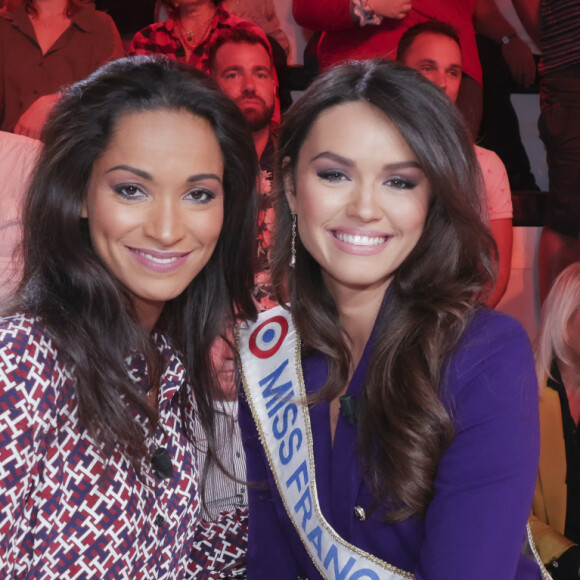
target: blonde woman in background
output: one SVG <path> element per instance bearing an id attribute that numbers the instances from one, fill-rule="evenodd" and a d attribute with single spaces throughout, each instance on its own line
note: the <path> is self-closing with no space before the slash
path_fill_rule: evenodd
<path id="1" fill-rule="evenodd" d="M 580 410 L 580 263 L 575 263 L 563 271 L 556 280 L 543 306 L 540 325 L 535 344 L 536 367 L 540 383 L 541 450 L 538 477 L 533 504 L 532 531 L 542 559 L 555 580 L 566 580 L 579 577 L 580 556 L 580 443 L 578 427 Z"/>

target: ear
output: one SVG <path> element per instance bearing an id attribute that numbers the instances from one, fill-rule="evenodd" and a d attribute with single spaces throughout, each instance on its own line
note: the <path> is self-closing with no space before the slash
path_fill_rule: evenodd
<path id="1" fill-rule="evenodd" d="M 290 157 L 285 157 L 282 162 L 283 179 L 284 189 L 285 195 L 291 212 L 295 213 L 296 202 L 294 178 L 292 174 L 291 165 L 291 161 Z"/>
<path id="2" fill-rule="evenodd" d="M 86 196 L 82 203 L 81 213 L 80 217 L 83 218 L 87 219 L 88 217 L 87 200 Z"/>

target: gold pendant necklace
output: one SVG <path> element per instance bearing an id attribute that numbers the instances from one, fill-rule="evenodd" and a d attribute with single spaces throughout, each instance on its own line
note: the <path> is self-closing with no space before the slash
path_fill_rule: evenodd
<path id="1" fill-rule="evenodd" d="M 199 39 L 199 42 L 194 42 L 194 38 L 197 31 L 190 31 L 185 28 L 181 20 L 182 19 L 178 19 L 180 28 L 185 36 L 186 41 L 195 48 L 203 41 L 207 34 L 211 26 L 213 20 L 213 16 L 207 23 L 204 30 L 202 35 Z"/>

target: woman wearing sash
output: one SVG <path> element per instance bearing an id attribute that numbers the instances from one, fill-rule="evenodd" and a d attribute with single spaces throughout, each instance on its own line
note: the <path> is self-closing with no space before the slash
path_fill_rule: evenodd
<path id="1" fill-rule="evenodd" d="M 203 74 L 156 56 L 114 61 L 72 87 L 60 98 L 43 132 L 44 147 L 28 195 L 24 218 L 24 276 L 16 296 L 4 306 L 0 327 L 0 567 L 4 578 L 216 578 L 245 558 L 246 519 L 239 511 L 212 522 L 200 521 L 201 487 L 193 435 L 193 421 L 201 421 L 212 453 L 213 395 L 219 391 L 209 352 L 212 344 L 234 317 L 256 316 L 251 294 L 257 164 L 253 143 L 238 108 Z"/>
<path id="2" fill-rule="evenodd" d="M 282 307 L 262 314 L 255 326 L 242 326 L 238 335 L 244 387 L 240 415 L 248 463 L 248 479 L 259 484 L 250 490 L 248 578 L 307 579 L 538 580 L 542 573 L 531 548 L 523 554 L 539 454 L 538 390 L 532 354 L 525 332 L 515 320 L 483 307 L 492 286 L 495 248 L 489 232 L 481 220 L 478 191 L 482 184 L 468 136 L 455 110 L 436 87 L 408 69 L 394 63 L 371 61 L 338 66 L 314 82 L 288 113 L 280 135 L 276 182 L 278 205 L 272 277 Z"/>

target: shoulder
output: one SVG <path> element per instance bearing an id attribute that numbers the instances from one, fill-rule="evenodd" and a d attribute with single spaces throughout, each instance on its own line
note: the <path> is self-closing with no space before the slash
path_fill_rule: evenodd
<path id="1" fill-rule="evenodd" d="M 0 131 L 0 156 L 3 161 L 3 166 L 10 167 L 13 172 L 15 164 L 18 167 L 25 165 L 32 167 L 34 164 L 40 151 L 42 144 L 40 141 L 21 135 Z"/>
<path id="2" fill-rule="evenodd" d="M 24 314 L 18 314 L 0 319 L 0 398 L 7 396 L 11 397 L 10 392 L 16 392 L 17 399 L 26 399 L 34 406 L 50 392 L 57 383 L 62 384 L 70 379 L 70 375 L 65 367 L 59 359 L 58 350 L 38 319 Z M 50 398 L 55 399 L 52 394 Z"/>
<path id="3" fill-rule="evenodd" d="M 0 360 L 0 365 L 8 367 L 10 359 L 14 362 L 21 360 L 26 361 L 37 360 L 43 360 L 56 357 L 56 348 L 38 319 L 26 314 L 16 314 L 12 316 L 0 318 L 0 352 L 2 356 Z"/>
<path id="4" fill-rule="evenodd" d="M 174 28 L 175 21 L 170 18 L 170 19 L 160 22 L 153 23 L 145 27 L 136 33 L 136 36 L 139 35 L 147 37 L 157 34 L 161 33 L 166 34 L 170 33 Z"/>
<path id="5" fill-rule="evenodd" d="M 73 22 L 88 32 L 93 33 L 99 33 L 113 29 L 116 29 L 114 22 L 110 15 L 102 11 L 96 10 L 94 4 L 89 4 L 81 7 L 72 17 Z"/>
<path id="6" fill-rule="evenodd" d="M 0 371 L 4 373 L 16 373 L 21 378 L 28 372 L 38 375 L 39 380 L 46 378 L 58 359 L 58 349 L 42 324 L 37 318 L 26 314 L 16 314 L 12 316 L 0 318 Z"/>
<path id="7" fill-rule="evenodd" d="M 474 313 L 453 354 L 453 358 L 462 361 L 471 361 L 475 362 L 488 357 L 504 357 L 507 353 L 522 352 L 531 353 L 530 343 L 526 333 L 521 324 L 515 319 L 503 313 L 483 307 L 479 309 Z"/>
<path id="8" fill-rule="evenodd" d="M 474 145 L 476 156 L 485 179 L 486 172 L 499 172 L 504 173 L 506 172 L 505 165 L 497 154 L 493 151 Z"/>
<path id="9" fill-rule="evenodd" d="M 459 342 L 451 354 L 448 362 L 447 373 L 448 385 L 453 396 L 461 396 L 471 393 L 473 388 L 483 389 L 487 394 L 494 393 L 494 398 L 505 399 L 535 398 L 537 404 L 538 387 L 531 345 L 525 331 L 519 322 L 508 315 L 482 307 L 474 315 Z"/>
<path id="10" fill-rule="evenodd" d="M 42 334 L 41 326 L 37 318 L 27 314 L 22 313 L 18 313 L 10 316 L 0 317 L 0 345 L 4 348 L 13 341 L 26 340 L 30 339 L 32 341 L 38 338 L 36 334 Z"/>
<path id="11" fill-rule="evenodd" d="M 174 28 L 174 20 L 168 19 L 169 20 L 151 24 L 137 32 L 134 36 L 131 42 L 131 49 L 133 49 L 135 44 L 141 45 L 145 43 L 150 44 L 161 38 L 165 39 L 171 36 Z"/>
<path id="12" fill-rule="evenodd" d="M 258 34 L 264 37 L 266 36 L 263 30 L 256 24 L 253 21 L 240 17 L 229 12 L 223 7 L 219 6 L 216 15 L 218 27 L 235 28 L 239 26 L 243 27 L 250 28 Z"/>

